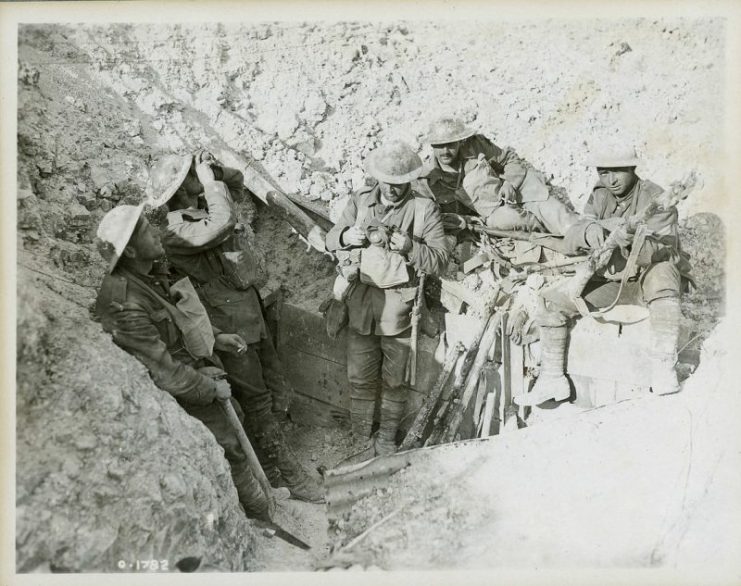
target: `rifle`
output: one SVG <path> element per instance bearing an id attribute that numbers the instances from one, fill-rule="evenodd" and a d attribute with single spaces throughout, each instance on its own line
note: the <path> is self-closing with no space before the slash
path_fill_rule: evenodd
<path id="1" fill-rule="evenodd" d="M 566 286 L 566 292 L 570 299 L 584 316 L 589 313 L 585 303 L 581 296 L 587 284 L 597 271 L 604 269 L 609 262 L 615 249 L 618 247 L 616 231 L 612 231 L 604 242 L 603 246 L 593 252 L 584 264 L 579 267 L 576 273 L 569 281 Z M 641 211 L 626 219 L 625 225 L 629 233 L 635 232 L 640 225 L 644 224 L 653 215 L 660 211 L 667 211 L 686 198 L 697 183 L 697 175 L 693 170 L 685 179 L 671 184 L 669 189 L 664 191 L 652 201 Z"/>
<path id="2" fill-rule="evenodd" d="M 562 237 L 552 234 L 544 232 L 532 232 L 521 230 L 502 230 L 488 227 L 482 224 L 480 220 L 476 217 L 464 216 L 456 214 L 443 214 L 448 218 L 456 216 L 457 225 L 455 227 L 461 230 L 465 229 L 476 234 L 480 235 L 484 234 L 491 237 L 500 238 L 509 238 L 515 240 L 527 242 L 545 247 L 563 254 L 569 254 L 569 251 L 565 249 Z"/>
<path id="3" fill-rule="evenodd" d="M 411 387 L 416 384 L 417 356 L 419 329 L 419 323 L 421 316 L 422 306 L 424 302 L 424 291 L 425 273 L 420 271 L 419 274 L 419 281 L 416 292 L 414 304 L 411 315 L 411 324 L 412 328 L 410 342 L 410 351 L 405 370 L 405 377 Z"/>

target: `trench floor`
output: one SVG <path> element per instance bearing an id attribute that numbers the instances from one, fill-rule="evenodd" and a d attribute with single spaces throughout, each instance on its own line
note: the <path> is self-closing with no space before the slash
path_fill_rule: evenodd
<path id="1" fill-rule="evenodd" d="M 326 505 L 322 504 L 318 505 L 289 499 L 280 504 L 281 509 L 280 520 L 287 530 L 312 546 L 311 551 L 306 551 L 292 545 L 277 537 L 261 540 L 256 553 L 255 570 L 266 572 L 313 571 L 321 567 L 323 561 L 329 557 L 330 549 Z M 313 473 L 318 480 L 320 478 L 317 469 L 323 466 L 330 468 L 336 467 L 342 460 L 352 453 L 349 430 L 305 425 L 291 422 L 286 422 L 284 430 L 287 439 L 306 469 Z"/>

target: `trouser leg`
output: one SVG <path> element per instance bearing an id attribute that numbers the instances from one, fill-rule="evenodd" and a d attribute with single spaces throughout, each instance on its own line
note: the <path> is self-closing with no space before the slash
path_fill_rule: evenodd
<path id="1" fill-rule="evenodd" d="M 383 356 L 382 377 L 382 394 L 381 398 L 379 430 L 375 442 L 375 450 L 377 455 L 387 455 L 396 451 L 396 437 L 405 408 L 408 390 L 404 380 L 405 371 L 410 349 L 410 331 L 409 330 L 398 336 L 384 336 L 381 340 L 381 348 Z"/>
<path id="2" fill-rule="evenodd" d="M 506 205 L 502 205 L 489 214 L 485 221 L 487 227 L 502 230 L 521 230 L 530 232 L 535 231 L 543 231 L 544 228 L 535 215 L 520 206 Z"/>
<path id="3" fill-rule="evenodd" d="M 651 266 L 642 279 L 643 296 L 648 305 L 651 330 L 651 387 L 655 394 L 669 394 L 679 391 L 679 384 L 675 368 L 681 316 L 680 297 L 681 276 L 676 266 L 668 261 Z"/>
<path id="4" fill-rule="evenodd" d="M 285 376 L 285 370 L 276 350 L 274 342 L 268 331 L 268 336 L 259 342 L 258 349 L 259 358 L 263 369 L 264 378 L 267 388 L 271 391 L 272 409 L 275 414 L 282 417 L 287 414 L 291 401 L 293 393 L 293 389 Z"/>
<path id="5" fill-rule="evenodd" d="M 544 227 L 546 232 L 559 236 L 564 236 L 569 228 L 580 220 L 579 215 L 556 197 L 550 196 L 545 200 L 537 202 L 527 202 L 522 205 L 524 209 L 533 214 Z"/>
<path id="6" fill-rule="evenodd" d="M 348 327 L 347 334 L 347 373 L 350 386 L 351 406 L 351 424 L 354 437 L 358 439 L 366 439 L 370 436 L 376 399 L 380 386 L 382 357 L 381 346 L 381 337 L 373 334 L 363 335 Z"/>
<path id="7" fill-rule="evenodd" d="M 287 486 L 294 497 L 313 502 L 318 502 L 322 500 L 321 490 L 317 482 L 305 471 L 290 447 L 272 410 L 272 400 L 270 392 L 265 383 L 258 344 L 250 344 L 244 354 L 238 355 L 227 353 L 220 354 L 232 388 L 233 395 L 244 411 L 245 419 L 245 430 L 253 443 L 255 451 L 271 484 Z"/>
<path id="8" fill-rule="evenodd" d="M 249 344 L 245 353 L 238 355 L 228 352 L 217 352 L 227 373 L 233 396 L 241 407 L 249 423 L 244 428 L 252 442 L 256 453 L 271 484 L 276 485 L 280 479 L 280 473 L 277 467 L 270 460 L 255 440 L 255 432 L 256 426 L 254 422 L 257 414 L 261 417 L 270 412 L 272 401 L 269 389 L 265 384 L 256 344 Z"/>
<path id="9" fill-rule="evenodd" d="M 267 498 L 249 465 L 246 455 L 242 449 L 236 432 L 231 426 L 220 404 L 215 402 L 204 406 L 185 406 L 185 410 L 192 416 L 200 420 L 211 432 L 219 444 L 224 450 L 224 454 L 230 466 L 232 478 L 237 490 L 238 497 L 249 517 L 263 518 L 267 515 L 268 505 Z M 240 417 L 242 413 L 237 403 L 232 400 L 233 405 Z"/>

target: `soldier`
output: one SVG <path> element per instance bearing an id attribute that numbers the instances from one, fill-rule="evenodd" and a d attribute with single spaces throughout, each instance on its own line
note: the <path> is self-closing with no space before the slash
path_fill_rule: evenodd
<path id="1" fill-rule="evenodd" d="M 278 380 L 283 388 L 287 383 L 280 373 L 280 365 L 265 322 L 260 296 L 255 286 L 255 264 L 250 252 L 242 247 L 239 240 L 236 209 L 230 192 L 241 187 L 243 177 L 239 171 L 219 166 L 209 153 L 202 151 L 195 156 L 168 155 L 157 161 L 150 174 L 149 193 L 157 205 L 167 204 L 168 211 L 163 243 L 174 272 L 190 277 L 213 324 L 222 330 L 239 334 L 246 342 L 246 350 L 240 355 L 217 352 L 223 363 L 236 398 L 245 413 L 245 429 L 254 441 L 256 450 L 271 484 L 288 487 L 293 498 L 316 503 L 324 501 L 319 484 L 301 465 L 285 439 L 282 429 L 272 410 L 273 400 L 266 379 Z"/>
<path id="2" fill-rule="evenodd" d="M 247 457 L 241 449 L 238 438 L 217 400 L 231 398 L 230 385 L 224 380 L 216 380 L 209 375 L 222 366 L 218 358 L 211 354 L 213 347 L 224 353 L 238 353 L 246 345 L 239 335 L 223 333 L 210 325 L 203 311 L 200 321 L 189 318 L 181 310 L 184 298 L 176 299 L 166 277 L 153 270 L 154 262 L 165 254 L 159 235 L 142 215 L 143 206 L 120 205 L 103 216 L 97 232 L 101 253 L 109 263 L 109 269 L 101 284 L 95 310 L 105 331 L 111 333 L 115 343 L 144 363 L 157 387 L 172 395 L 188 414 L 200 420 L 213 434 L 224 450 L 240 501 L 249 516 L 266 518 L 268 503 L 265 495 L 249 467 Z"/>
<path id="3" fill-rule="evenodd" d="M 624 270 L 622 282 L 595 275 L 584 290 L 583 298 L 590 310 L 609 307 L 617 301 L 647 306 L 651 329 L 651 387 L 655 394 L 667 394 L 680 390 L 675 368 L 680 320 L 680 295 L 690 278 L 687 257 L 680 250 L 677 222 L 678 213 L 675 207 L 651 214 L 645 221 L 649 233 L 641 242 L 634 242 L 635 235 L 625 221 L 646 209 L 664 190 L 650 181 L 640 178 L 635 171 L 639 161 L 633 148 L 596 157 L 594 163 L 599 179 L 585 207 L 582 220 L 569 232 L 570 246 L 577 249 L 591 248 L 585 236 L 588 230 L 601 229 L 603 240 L 607 231 L 613 232 L 618 245 L 605 272 L 614 274 Z M 549 399 L 562 400 L 569 398 L 570 390 L 564 372 L 568 318 L 580 315 L 576 307 L 566 296 L 544 294 L 545 302 L 535 319 L 539 326 L 542 352 L 541 374 L 531 392 L 516 399 L 517 403 L 524 406 L 537 405 Z"/>
<path id="4" fill-rule="evenodd" d="M 339 221 L 326 236 L 326 248 L 331 251 L 361 251 L 359 273 L 346 300 L 348 310 L 347 357 L 348 378 L 351 388 L 351 420 L 354 439 L 359 447 L 364 447 L 366 456 L 392 454 L 396 448 L 395 438 L 406 403 L 405 368 L 410 350 L 411 315 L 419 272 L 438 274 L 444 270 L 450 253 L 438 208 L 433 200 L 415 191 L 410 184 L 419 177 L 423 167 L 421 159 L 403 142 L 393 141 L 370 153 L 366 161 L 366 170 L 377 182 L 354 193 L 348 202 Z M 370 441 L 376 397 L 380 390 L 380 427 L 374 441 Z"/>
<path id="5" fill-rule="evenodd" d="M 579 220 L 578 214 L 550 193 L 542 174 L 530 167 L 526 166 L 511 148 L 501 148 L 457 119 L 448 116 L 431 122 L 424 141 L 432 145 L 434 155 L 431 167 L 424 173 L 427 184 L 440 205 L 446 225 L 459 226 L 457 219 L 448 215 L 476 212 L 488 227 L 503 230 L 519 230 L 547 232 L 556 236 L 564 236 Z M 586 235 L 591 243 L 598 245 L 599 231 L 591 228 Z"/>

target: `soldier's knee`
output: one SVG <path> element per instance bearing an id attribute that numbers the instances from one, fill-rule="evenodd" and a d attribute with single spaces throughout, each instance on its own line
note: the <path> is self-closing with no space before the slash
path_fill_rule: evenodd
<path id="1" fill-rule="evenodd" d="M 642 280 L 642 290 L 644 301 L 649 303 L 657 299 L 676 297 L 680 297 L 681 287 L 681 275 L 675 264 L 668 261 L 653 264 L 646 272 Z"/>

